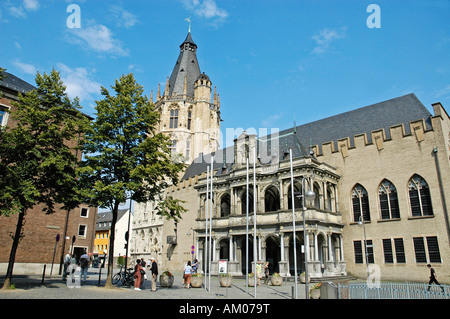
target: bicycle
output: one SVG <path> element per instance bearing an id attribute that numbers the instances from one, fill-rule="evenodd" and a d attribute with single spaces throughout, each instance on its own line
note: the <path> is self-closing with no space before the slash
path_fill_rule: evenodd
<path id="1" fill-rule="evenodd" d="M 112 283 L 115 285 L 119 283 L 119 282 L 123 285 L 133 286 L 134 284 L 134 269 L 129 267 L 126 271 L 124 270 L 122 265 L 119 271 L 119 272 L 114 275 L 112 279 Z"/>

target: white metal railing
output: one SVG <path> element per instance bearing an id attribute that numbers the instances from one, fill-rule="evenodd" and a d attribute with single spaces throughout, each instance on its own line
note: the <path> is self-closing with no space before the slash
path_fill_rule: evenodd
<path id="1" fill-rule="evenodd" d="M 450 299 L 450 286 L 444 284 L 440 286 L 436 285 L 430 285 L 422 283 L 401 283 L 390 282 L 386 283 L 380 283 L 368 285 L 367 283 L 338 283 L 338 298 L 341 299 Z"/>

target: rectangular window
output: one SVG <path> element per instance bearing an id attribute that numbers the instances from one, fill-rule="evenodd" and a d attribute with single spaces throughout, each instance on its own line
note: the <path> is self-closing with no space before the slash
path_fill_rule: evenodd
<path id="1" fill-rule="evenodd" d="M 391 239 L 382 239 L 383 243 L 384 257 L 385 263 L 392 263 L 394 262 L 393 258 L 392 243 Z"/>
<path id="2" fill-rule="evenodd" d="M 440 254 L 437 237 L 427 237 L 426 240 L 427 240 L 428 254 L 429 258 L 429 262 L 437 263 L 441 263 L 441 259 Z"/>
<path id="3" fill-rule="evenodd" d="M 85 225 L 79 225 L 78 236 L 82 237 L 86 237 L 87 226 Z"/>
<path id="4" fill-rule="evenodd" d="M 0 126 L 3 126 L 3 121 L 5 117 L 5 109 L 1 107 L 0 108 Z"/>
<path id="5" fill-rule="evenodd" d="M 422 237 L 417 237 L 413 238 L 414 247 L 416 260 L 417 263 L 426 263 L 427 261 L 425 249 L 424 240 Z"/>
<path id="6" fill-rule="evenodd" d="M 191 122 L 192 112 L 190 111 L 188 111 L 188 118 L 187 129 L 190 130 L 191 128 Z"/>
<path id="7" fill-rule="evenodd" d="M 80 216 L 82 217 L 86 217 L 87 219 L 89 210 L 88 208 L 81 208 L 81 212 Z"/>
<path id="8" fill-rule="evenodd" d="M 403 239 L 401 238 L 396 238 L 394 239 L 394 243 L 396 258 L 396 262 L 399 263 L 406 263 L 406 262 Z"/>
<path id="9" fill-rule="evenodd" d="M 383 193 L 379 195 L 380 204 L 381 216 L 382 219 L 390 219 L 390 213 L 389 206 L 388 195 L 385 193 Z"/>
<path id="10" fill-rule="evenodd" d="M 178 126 L 178 110 L 171 110 L 170 113 L 170 128 L 177 128 Z"/>
<path id="11" fill-rule="evenodd" d="M 367 249 L 367 262 L 370 263 L 374 263 L 374 257 L 373 244 L 372 240 L 368 240 L 366 241 Z"/>
<path id="12" fill-rule="evenodd" d="M 430 191 L 428 187 L 422 187 L 420 192 L 421 194 L 421 200 L 423 212 L 423 216 L 432 216 L 433 214 L 432 206 L 431 204 L 431 200 Z"/>
<path id="13" fill-rule="evenodd" d="M 354 241 L 354 247 L 355 263 L 358 264 L 362 264 L 363 262 L 363 258 L 362 245 L 361 241 Z"/>
<path id="14" fill-rule="evenodd" d="M 189 158 L 190 156 L 190 141 L 186 141 L 186 157 Z"/>
<path id="15" fill-rule="evenodd" d="M 418 194 L 418 191 L 415 189 L 410 189 L 409 192 L 411 208 L 413 217 L 417 217 L 421 216 L 421 211 L 420 202 Z"/>
<path id="16" fill-rule="evenodd" d="M 359 197 L 353 197 L 352 200 L 353 205 L 354 221 L 357 222 L 360 220 L 361 212 L 360 206 Z"/>
<path id="17" fill-rule="evenodd" d="M 172 144 L 169 148 L 171 152 L 172 155 L 175 155 L 176 153 L 177 141 L 175 140 L 170 141 L 172 142 Z"/>
<path id="18" fill-rule="evenodd" d="M 395 218 L 400 218 L 400 214 L 398 201 L 398 197 L 396 192 L 391 192 L 389 195 L 390 202 L 391 206 L 391 218 L 397 219 Z"/>

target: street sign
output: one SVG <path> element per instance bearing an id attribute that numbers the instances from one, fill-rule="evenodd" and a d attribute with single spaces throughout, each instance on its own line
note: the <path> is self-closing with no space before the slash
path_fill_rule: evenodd
<path id="1" fill-rule="evenodd" d="M 56 236 L 56 242 L 59 242 L 60 238 L 60 236 L 58 233 Z"/>

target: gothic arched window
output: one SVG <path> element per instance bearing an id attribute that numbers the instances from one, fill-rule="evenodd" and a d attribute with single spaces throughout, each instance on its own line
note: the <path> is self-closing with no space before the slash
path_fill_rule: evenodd
<path id="1" fill-rule="evenodd" d="M 231 199 L 229 194 L 226 194 L 222 196 L 221 201 L 220 211 L 221 213 L 220 217 L 225 217 L 230 215 L 231 205 Z"/>
<path id="2" fill-rule="evenodd" d="M 396 219 L 400 218 L 399 205 L 398 200 L 397 191 L 394 185 L 389 181 L 385 179 L 381 184 L 378 191 L 380 204 L 381 216 L 382 219 Z"/>
<path id="3" fill-rule="evenodd" d="M 370 221 L 370 216 L 369 201 L 368 194 L 366 190 L 362 185 L 358 184 L 353 188 L 352 192 L 352 196 L 353 212 L 354 222 L 359 222 L 362 215 L 364 221 Z"/>
<path id="4" fill-rule="evenodd" d="M 408 184 L 409 192 L 409 196 L 411 208 L 412 215 L 413 217 L 428 216 L 432 216 L 433 214 L 430 192 L 429 187 L 427 183 L 423 178 L 418 175 L 414 175 L 410 180 Z"/>
<path id="5" fill-rule="evenodd" d="M 267 212 L 274 211 L 278 211 L 280 208 L 280 197 L 279 192 L 277 188 L 273 186 L 270 186 L 265 192 L 265 211 Z"/>

